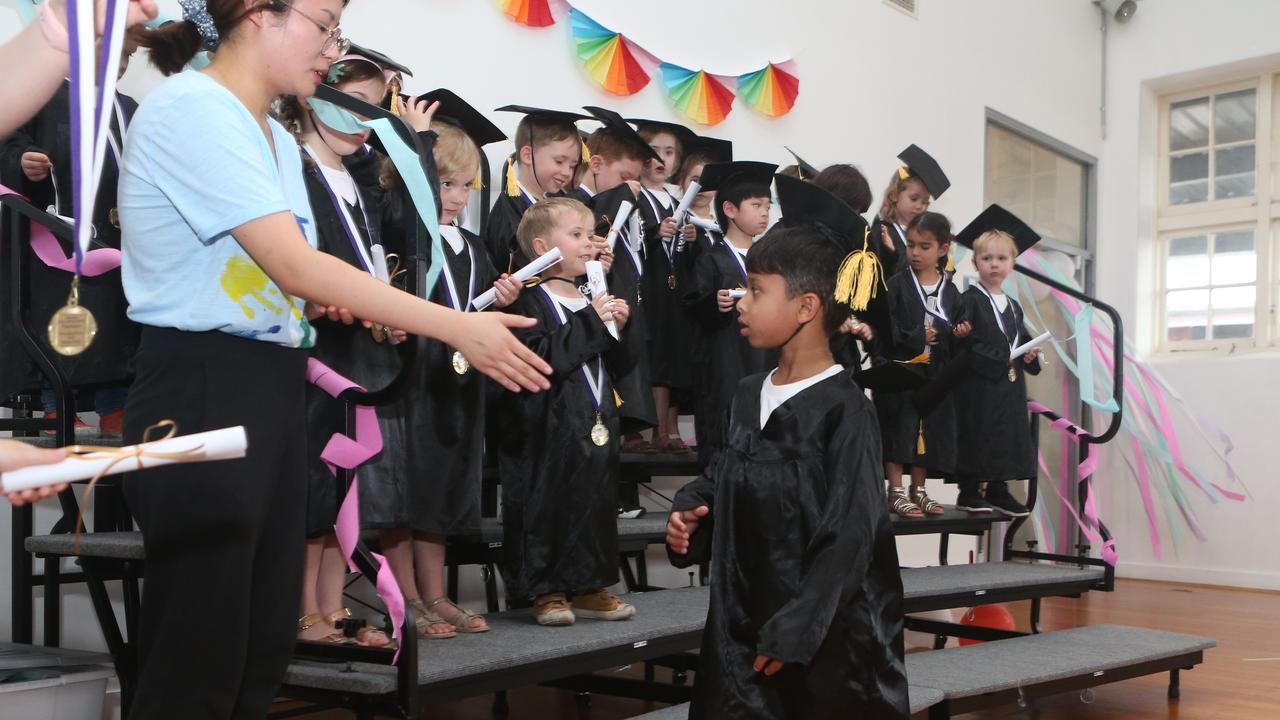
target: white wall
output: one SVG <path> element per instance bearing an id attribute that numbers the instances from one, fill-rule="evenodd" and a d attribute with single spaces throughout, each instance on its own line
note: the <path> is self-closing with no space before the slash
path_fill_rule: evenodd
<path id="1" fill-rule="evenodd" d="M 1150 352 L 1154 339 L 1153 284 L 1157 269 L 1154 254 L 1157 95 L 1235 76 L 1255 69 L 1280 68 L 1280 42 L 1274 30 L 1280 26 L 1280 3 L 1258 0 L 1206 3 L 1195 0 L 1144 0 L 1131 23 L 1111 26 L 1107 77 L 1108 129 L 1100 161 L 1098 282 L 1100 295 L 1118 306 L 1141 350 Z M 1280 500 L 1280 487 L 1273 480 L 1280 452 L 1273 433 L 1280 386 L 1275 380 L 1280 358 L 1274 352 L 1232 357 L 1196 357 L 1186 353 L 1177 358 L 1155 357 L 1155 366 L 1195 409 L 1220 424 L 1234 439 L 1236 468 L 1254 495 L 1248 504 L 1196 502 L 1208 543 L 1188 539 L 1158 561 L 1150 550 L 1140 503 L 1125 470 L 1114 470 L 1100 482 L 1122 553 L 1121 575 L 1280 589 L 1280 555 L 1264 551 L 1278 539 L 1273 512 Z M 1192 442 L 1199 449 L 1187 459 L 1209 471 L 1212 481 L 1225 482 L 1225 471 L 1204 452 L 1202 443 Z"/>

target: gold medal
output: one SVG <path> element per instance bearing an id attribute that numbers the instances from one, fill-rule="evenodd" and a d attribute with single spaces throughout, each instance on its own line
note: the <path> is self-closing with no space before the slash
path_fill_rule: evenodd
<path id="1" fill-rule="evenodd" d="M 1009 382 L 1016 382 L 1016 374 L 1014 368 L 1010 367 L 1008 371 L 1008 378 Z"/>
<path id="2" fill-rule="evenodd" d="M 675 290 L 677 286 L 676 276 L 673 274 L 669 274 L 667 282 L 668 286 L 670 290 Z"/>
<path id="3" fill-rule="evenodd" d="M 65 356 L 76 356 L 85 351 L 92 343 L 97 331 L 96 320 L 91 312 L 79 304 L 78 299 L 79 276 L 72 279 L 70 294 L 66 305 L 58 310 L 51 319 L 48 326 L 48 337 L 50 346 L 58 353 Z"/>
<path id="4" fill-rule="evenodd" d="M 590 432 L 590 438 L 594 445 L 598 447 L 603 447 L 609 442 L 610 434 L 608 429 L 603 422 L 602 415 L 599 413 L 596 414 L 596 421 Z"/>
<path id="5" fill-rule="evenodd" d="M 451 361 L 452 367 L 455 373 L 460 376 L 465 375 L 471 367 L 469 362 L 461 352 L 455 351 L 452 355 Z"/>
<path id="6" fill-rule="evenodd" d="M 108 219 L 110 224 L 114 227 L 118 229 L 120 228 L 119 217 L 118 209 L 113 208 L 108 211 Z"/>
<path id="7" fill-rule="evenodd" d="M 386 341 L 387 337 L 385 326 L 376 324 L 370 329 L 374 341 L 380 343 Z"/>

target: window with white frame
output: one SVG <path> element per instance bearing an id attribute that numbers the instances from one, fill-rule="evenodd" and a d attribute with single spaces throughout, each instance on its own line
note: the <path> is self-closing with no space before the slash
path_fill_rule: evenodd
<path id="1" fill-rule="evenodd" d="M 1280 71 L 1164 96 L 1160 103 L 1157 225 L 1160 287 L 1158 305 L 1161 349 L 1168 351 L 1233 351 L 1271 347 L 1279 339 L 1272 309 L 1280 283 L 1280 270 L 1273 261 L 1273 218 L 1280 222 L 1280 199 L 1271 192 L 1272 165 L 1280 162 L 1272 132 L 1277 129 Z"/>

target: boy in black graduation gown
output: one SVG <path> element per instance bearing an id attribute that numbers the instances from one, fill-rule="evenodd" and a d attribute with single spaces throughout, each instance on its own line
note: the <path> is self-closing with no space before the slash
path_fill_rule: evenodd
<path id="1" fill-rule="evenodd" d="M 506 162 L 504 187 L 490 212 L 482 239 L 489 253 L 492 264 L 499 272 L 514 272 L 533 259 L 525 257 L 518 245 L 516 234 L 522 214 L 534 203 L 569 189 L 579 164 L 585 162 L 584 151 L 575 122 L 590 119 L 588 115 L 517 105 L 506 105 L 495 111 L 524 114 L 514 135 L 515 151 Z"/>
<path id="2" fill-rule="evenodd" d="M 55 360 L 76 388 L 92 389 L 93 408 L 99 416 L 102 434 L 121 435 L 128 382 L 139 340 L 139 328 L 126 317 L 127 304 L 118 268 L 101 275 L 80 278 L 80 303 L 93 312 L 98 325 L 97 340 L 85 352 L 73 357 L 54 355 Z M 37 209 L 54 208 L 53 213 L 66 217 L 73 215 L 69 81 L 62 84 L 47 105 L 32 119 L 5 138 L 0 153 L 0 183 L 26 196 Z M 138 105 L 133 98 L 117 92 L 108 115 L 110 124 L 105 162 L 95 205 L 93 248 L 120 248 L 120 231 L 116 208 L 120 158 L 128 125 Z M 32 253 L 26 253 L 26 275 L 30 287 L 31 319 L 43 323 L 67 303 L 72 275 L 47 266 Z M 0 323 L 0 397 L 45 384 L 44 376 L 22 347 L 7 315 Z M 137 47 L 136 30 L 127 32 L 117 74 L 122 78 Z M 42 404 L 48 418 L 57 404 L 52 389 L 42 392 Z M 6 279 L 9 275 L 7 248 L 0 267 Z M 77 432 L 90 430 L 76 419 Z M 70 246 L 62 248 L 70 256 Z"/>
<path id="3" fill-rule="evenodd" d="M 736 161 L 705 165 L 701 174 L 702 189 L 716 192 L 714 204 L 718 224 L 724 231 L 723 239 L 697 253 L 693 280 L 684 292 L 683 303 L 695 323 L 700 336 L 695 345 L 693 364 L 695 394 L 695 426 L 699 463 L 705 467 L 720 445 L 725 414 L 740 379 L 775 366 L 777 355 L 775 349 L 752 346 L 739 332 L 736 302 L 730 291 L 747 288 L 745 257 L 755 237 L 767 229 L 771 199 L 770 185 L 776 165 L 761 162 Z"/>
<path id="4" fill-rule="evenodd" d="M 906 265 L 906 227 L 915 216 L 927 209 L 932 199 L 938 199 L 950 186 L 949 180 L 935 159 L 913 143 L 897 155 L 902 164 L 890 180 L 883 197 L 882 204 L 872 225 L 870 238 L 887 276 L 901 271 Z"/>
<path id="5" fill-rule="evenodd" d="M 1027 516 L 1030 511 L 1007 490 L 1006 481 L 1032 478 L 1037 472 L 1035 452 L 1029 422 L 1025 373 L 1038 374 L 1040 350 L 1036 348 L 1017 359 L 1011 359 L 1011 350 L 1032 338 L 1025 328 L 1023 311 L 1017 301 L 1003 293 L 1001 285 L 1013 270 L 1015 258 L 1038 242 L 1040 236 L 1013 214 L 994 203 L 957 235 L 957 241 L 974 250 L 973 259 L 980 281 L 969 287 L 962 297 L 973 329 L 961 346 L 967 351 L 966 372 L 960 375 L 954 391 L 958 433 L 958 453 L 955 471 L 960 487 L 957 508 L 985 513 L 994 510 L 1010 516 Z"/>
<path id="6" fill-rule="evenodd" d="M 521 221 L 519 236 L 524 253 L 536 257 L 554 247 L 561 250 L 564 259 L 545 273 L 539 286 L 525 291 L 510 310 L 538 320 L 536 327 L 515 331 L 517 336 L 552 366 L 551 389 L 540 393 L 507 394 L 503 406 L 490 417 L 498 426 L 500 472 L 503 479 L 503 522 L 509 598 L 534 600 L 535 619 L 541 625 L 569 625 L 580 617 L 605 620 L 630 619 L 635 609 L 605 589 L 618 581 L 616 500 L 619 453 L 619 416 L 612 379 L 627 372 L 635 356 L 626 300 L 605 294 L 588 303 L 578 290 L 578 278 L 586 273 L 585 263 L 600 254 L 591 234 L 594 221 L 590 211 L 577 200 L 555 197 L 532 206 Z M 611 320 L 619 333 L 616 340 L 606 322 Z"/>
<path id="7" fill-rule="evenodd" d="M 836 270 L 850 249 L 861 246 L 865 222 L 823 190 L 781 174 L 776 182 L 785 220 L 749 252 L 750 291 L 740 304 L 740 323 L 754 346 L 782 348 L 777 370 L 743 379 L 735 393 L 722 451 L 701 476 L 677 493 L 666 531 L 670 558 L 679 567 L 711 560 L 711 599 L 689 718 L 736 718 L 905 720 L 909 714 L 903 643 L 902 590 L 895 542 L 884 501 L 878 431 L 873 409 L 850 370 L 835 364 L 827 343 L 850 309 L 836 301 Z"/>

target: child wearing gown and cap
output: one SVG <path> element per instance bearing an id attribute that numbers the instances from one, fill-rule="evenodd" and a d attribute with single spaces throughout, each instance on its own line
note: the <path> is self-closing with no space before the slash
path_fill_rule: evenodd
<path id="1" fill-rule="evenodd" d="M 906 227 L 915 216 L 928 209 L 931 200 L 939 198 L 950 186 L 949 180 L 935 159 L 913 143 L 898 155 L 901 165 L 890 180 L 877 215 L 871 227 L 870 236 L 886 276 L 892 276 L 906 267 Z"/>
<path id="2" fill-rule="evenodd" d="M 734 393 L 722 451 L 699 478 L 679 490 L 666 528 L 669 556 L 677 567 L 711 561 L 711 598 L 689 718 L 847 719 L 904 720 L 909 716 L 903 641 L 902 592 L 895 541 L 885 506 L 876 416 L 852 370 L 834 363 L 828 341 L 850 311 L 838 298 L 837 270 L 852 247 L 861 247 L 867 223 L 834 197 L 804 181 L 779 174 L 778 193 L 785 217 L 748 253 L 749 293 L 739 302 L 741 326 L 753 346 L 781 349 L 777 369 L 742 379 Z"/>

